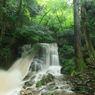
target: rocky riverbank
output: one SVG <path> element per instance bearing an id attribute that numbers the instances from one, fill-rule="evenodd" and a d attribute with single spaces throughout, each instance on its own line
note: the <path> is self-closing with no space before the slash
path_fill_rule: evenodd
<path id="1" fill-rule="evenodd" d="M 72 91 L 73 87 L 72 83 L 71 82 L 66 80 L 65 75 L 59 74 L 61 75 L 53 76 L 55 75 L 48 73 L 49 74 L 40 73 L 42 72 L 35 74 L 32 75 L 32 76 L 28 81 L 24 83 L 23 89 L 21 90 L 19 95 L 83 95 L 81 94 L 77 94 Z M 30 76 L 25 77 L 27 78 Z"/>

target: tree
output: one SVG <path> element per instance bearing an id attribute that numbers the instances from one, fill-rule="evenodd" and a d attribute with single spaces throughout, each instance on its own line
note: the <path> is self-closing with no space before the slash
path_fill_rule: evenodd
<path id="1" fill-rule="evenodd" d="M 89 6 L 91 6 L 91 1 L 88 2 L 86 1 L 81 0 L 81 3 L 86 3 L 88 5 L 84 6 L 82 4 L 81 8 L 81 12 L 82 24 L 82 28 L 84 35 L 86 43 L 86 44 L 90 58 L 90 60 L 94 67 L 95 67 L 95 52 L 91 39 L 89 34 L 91 32 L 87 30 L 89 29 L 86 27 L 88 27 L 86 23 L 87 23 L 86 19 L 87 13 L 86 7 Z"/>
<path id="2" fill-rule="evenodd" d="M 81 39 L 81 35 L 80 22 L 79 14 L 78 9 L 78 0 L 73 0 L 74 6 L 74 48 L 75 52 L 74 50 L 75 54 L 75 65 L 76 69 L 75 67 L 76 71 L 81 72 L 79 71 L 83 71 L 86 66 L 83 58 L 82 50 Z"/>
<path id="3" fill-rule="evenodd" d="M 32 19 L 36 16 L 39 11 L 38 2 L 37 4 L 36 0 L 1 0 L 0 3 L 0 10 L 1 8 L 0 15 L 0 63 L 3 63 L 0 66 L 2 65 L 3 66 L 4 64 L 4 67 L 10 65 L 11 62 L 17 57 L 18 47 L 21 45 L 26 43 L 29 38 L 31 38 L 30 31 L 28 31 L 30 25 L 32 26 L 33 22 L 32 24 Z M 26 34 L 26 32 L 29 36 L 27 38 Z M 33 42 L 33 41 L 34 40 L 30 41 Z M 31 33 L 32 35 L 32 30 Z"/>
<path id="4" fill-rule="evenodd" d="M 64 28 L 67 28 L 72 26 L 73 24 L 73 13 L 72 4 L 68 4 L 68 0 L 45 0 L 47 1 L 41 0 L 37 0 L 40 5 L 42 5 L 42 10 L 39 12 L 43 15 L 37 15 L 35 19 L 37 23 L 38 20 L 38 23 L 48 27 L 50 31 L 51 29 L 52 33 L 52 36 L 55 42 L 59 42 L 60 39 L 58 39 L 59 33 L 62 33 L 62 35 L 65 30 Z"/>

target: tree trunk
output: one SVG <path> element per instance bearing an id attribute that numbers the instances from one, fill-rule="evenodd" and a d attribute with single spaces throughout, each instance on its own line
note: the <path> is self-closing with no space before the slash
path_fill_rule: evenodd
<path id="1" fill-rule="evenodd" d="M 81 9 L 81 13 L 82 21 L 82 27 L 85 39 L 86 43 L 86 44 L 90 58 L 90 60 L 94 67 L 95 67 L 95 52 L 92 42 L 90 38 L 89 33 L 87 29 L 87 25 L 85 25 L 86 21 L 86 10 L 82 5 Z"/>
<path id="2" fill-rule="evenodd" d="M 74 43 L 75 57 L 75 66 L 76 72 L 79 72 L 84 70 L 86 66 L 84 62 L 82 51 L 81 38 L 81 34 L 80 25 L 80 21 L 78 9 L 78 0 L 73 0 L 74 6 Z"/>

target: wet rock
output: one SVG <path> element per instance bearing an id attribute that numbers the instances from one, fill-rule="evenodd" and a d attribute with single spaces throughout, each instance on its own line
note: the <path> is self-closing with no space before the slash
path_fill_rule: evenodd
<path id="1" fill-rule="evenodd" d="M 34 74 L 36 73 L 29 72 L 23 80 L 26 81 L 24 80 L 29 80 L 30 78 L 36 76 Z"/>
<path id="2" fill-rule="evenodd" d="M 54 81 L 55 77 L 51 74 L 47 74 L 49 75 L 44 75 L 41 80 L 37 82 L 36 87 L 38 87 L 44 85 L 45 85 L 50 82 Z"/>
<path id="3" fill-rule="evenodd" d="M 23 88 L 26 89 L 28 87 L 32 86 L 34 84 L 34 80 L 28 80 L 30 81 L 26 81 L 24 84 Z"/>
<path id="4" fill-rule="evenodd" d="M 66 84 L 60 87 L 60 88 L 65 90 L 66 89 L 72 90 L 71 89 L 70 85 Z"/>
<path id="5" fill-rule="evenodd" d="M 55 89 L 58 88 L 54 82 L 47 84 L 45 90 L 50 90 L 50 91 Z"/>
<path id="6" fill-rule="evenodd" d="M 33 95 L 31 91 L 29 90 L 21 90 L 19 95 Z"/>
<path id="7" fill-rule="evenodd" d="M 40 95 L 59 95 L 59 92 L 54 91 L 52 92 L 44 92 Z"/>
<path id="8" fill-rule="evenodd" d="M 78 95 L 76 94 L 72 94 L 73 93 L 75 92 L 70 92 L 71 94 L 69 94 L 68 93 L 68 91 L 71 91 L 71 87 L 72 86 L 68 85 L 72 83 L 69 81 L 64 80 L 63 77 L 64 76 L 58 76 L 56 77 L 51 74 L 48 74 L 44 75 L 46 74 L 40 75 L 39 73 L 39 76 L 37 76 L 38 81 L 35 82 L 34 80 L 36 79 L 32 78 L 34 79 L 31 79 L 24 84 L 24 87 L 26 90 L 20 92 L 21 94 L 19 95 Z M 35 87 L 34 85 L 35 83 Z M 61 89 L 61 93 L 60 91 Z"/>

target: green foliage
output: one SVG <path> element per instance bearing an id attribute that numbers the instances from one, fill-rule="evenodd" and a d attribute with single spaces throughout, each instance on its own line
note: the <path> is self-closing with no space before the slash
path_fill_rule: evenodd
<path id="1" fill-rule="evenodd" d="M 86 70 L 82 72 L 83 72 L 73 76 L 72 77 L 68 78 L 73 84 L 74 85 L 74 88 L 73 89 L 76 92 L 78 91 L 78 92 L 81 92 L 81 94 L 83 94 L 83 95 L 94 95 L 94 93 L 95 92 L 94 89 L 95 89 L 95 86 L 94 86 L 95 85 L 95 77 L 92 75 L 95 74 L 95 72 L 90 68 L 90 70 Z M 94 72 L 94 73 L 93 72 Z M 93 74 L 92 74 L 93 73 Z"/>
<path id="2" fill-rule="evenodd" d="M 66 74 L 70 74 L 71 75 L 74 70 L 75 66 L 74 63 L 74 59 L 67 59 L 61 58 L 62 64 L 62 68 L 61 73 Z"/>
<path id="3" fill-rule="evenodd" d="M 92 1 L 88 1 L 84 0 L 86 1 L 82 2 L 82 6 L 84 6 L 87 12 L 86 13 L 86 20 L 85 24 L 87 25 L 87 30 L 91 33 L 93 33 L 91 35 L 95 36 L 94 34 L 95 26 L 94 28 L 95 24 L 95 15 L 94 17 L 95 13 L 95 1 L 94 0 Z"/>
<path id="4" fill-rule="evenodd" d="M 60 47 L 60 52 L 63 53 L 61 52 L 68 54 L 73 54 L 74 52 L 74 50 L 72 46 L 64 45 L 63 45 L 61 49 Z"/>
<path id="5" fill-rule="evenodd" d="M 52 35 L 51 37 L 52 32 L 48 29 L 49 28 L 42 25 L 31 25 L 33 26 L 25 27 L 24 27 L 20 33 L 21 33 L 21 35 L 27 38 L 28 36 L 28 39 L 32 40 L 36 42 L 40 42 L 47 41 L 47 40 L 52 41 Z"/>
<path id="6" fill-rule="evenodd" d="M 41 46 L 39 44 L 35 44 L 33 47 L 34 50 L 39 51 L 37 50 L 41 49 Z"/>
<path id="7" fill-rule="evenodd" d="M 5 60 L 9 58 L 11 56 L 11 52 L 10 48 L 6 46 L 7 47 L 2 48 L 0 51 L 0 58 L 1 60 Z"/>
<path id="8" fill-rule="evenodd" d="M 46 1 L 42 0 L 37 0 L 39 4 L 43 6 L 42 9 L 43 7 L 42 11 L 40 11 L 42 15 L 40 15 L 36 16 L 36 19 L 35 20 L 39 21 L 37 22 L 47 26 L 52 30 L 54 31 L 61 32 L 63 31 L 63 27 L 70 27 L 73 23 L 73 14 L 72 5 L 67 3 L 69 2 L 65 0 L 59 0 L 61 1 L 57 0 L 50 0 Z"/>
<path id="9" fill-rule="evenodd" d="M 63 32 L 58 33 L 59 43 L 61 44 L 65 44 L 63 45 L 67 44 L 65 45 L 71 45 L 71 47 L 74 43 L 74 31 L 73 27 L 69 27 L 71 28 L 65 28 L 63 31 Z"/>
<path id="10" fill-rule="evenodd" d="M 42 86 L 42 83 L 40 82 L 39 81 L 36 85 L 36 87 Z"/>
<path id="11" fill-rule="evenodd" d="M 95 72 L 91 72 L 92 76 L 95 77 Z M 95 81 L 94 80 L 94 82 L 95 82 Z"/>
<path id="12" fill-rule="evenodd" d="M 8 56 L 6 57 L 10 56 L 10 48 L 8 47 L 4 47 L 6 48 L 2 48 L 2 53 L 0 55 L 3 56 Z"/>
<path id="13" fill-rule="evenodd" d="M 38 87 L 42 85 L 45 85 L 50 82 L 54 81 L 54 77 L 55 78 L 52 74 L 47 74 L 49 75 L 44 75 L 42 78 L 36 85 Z"/>
<path id="14" fill-rule="evenodd" d="M 63 33 L 63 28 L 66 27 L 70 27 L 73 23 L 73 14 L 72 5 L 70 4 L 65 0 L 46 0 L 48 1 L 40 0 L 9 0 L 7 1 L 5 0 L 3 1 L 0 1 L 0 10 L 1 8 L 0 17 L 0 30 L 3 31 L 4 35 L 0 35 L 2 39 L 0 41 L 1 41 L 0 46 L 1 46 L 0 55 L 8 59 L 8 58 L 14 50 L 10 50 L 11 47 L 15 48 L 17 51 L 17 48 L 18 46 L 27 43 L 31 43 L 48 42 L 53 42 L 57 41 L 58 33 L 61 32 Z M 5 1 L 5 5 L 3 8 L 3 4 L 4 2 Z M 67 52 L 70 51 L 71 53 L 71 50 L 67 50 Z M 17 47 L 16 47 L 13 46 L 16 45 Z M 10 41 L 11 39 L 11 43 Z"/>
<path id="15" fill-rule="evenodd" d="M 30 1 L 24 0 L 13 0 L 15 1 L 10 0 L 5 2 L 7 6 L 5 6 L 4 11 L 4 12 L 6 16 L 6 21 L 8 31 L 7 32 L 8 36 L 15 36 L 15 38 L 18 34 L 22 34 L 21 35 L 29 40 L 33 40 L 35 42 L 47 41 L 45 42 L 53 41 L 55 38 L 53 40 L 52 36 L 54 33 L 54 32 L 58 30 L 60 32 L 62 31 L 62 27 L 66 25 L 69 26 L 73 23 L 73 19 L 70 19 L 74 17 L 71 14 L 74 14 L 73 13 L 71 7 L 73 6 L 69 5 L 68 5 L 67 1 L 59 0 L 54 1 L 50 0 L 49 1 L 39 0 L 28 0 Z M 1 2 L 1 6 L 2 8 L 2 4 Z M 67 17 L 67 14 L 68 15 L 68 19 Z M 70 13 L 70 16 L 69 14 L 67 13 Z M 70 21 L 71 23 L 71 24 L 69 23 Z M 67 25 L 66 23 L 67 20 Z M 70 11 L 68 12 L 66 11 Z M 66 15 L 64 15 L 65 13 Z"/>

